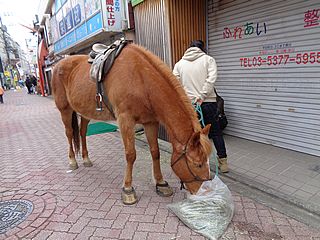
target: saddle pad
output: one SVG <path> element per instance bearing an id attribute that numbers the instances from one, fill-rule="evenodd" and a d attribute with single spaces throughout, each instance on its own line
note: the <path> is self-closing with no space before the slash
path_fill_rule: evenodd
<path id="1" fill-rule="evenodd" d="M 92 135 L 104 133 L 109 132 L 113 132 L 117 130 L 118 128 L 117 126 L 103 122 L 95 122 L 97 123 L 92 123 L 88 125 L 86 136 L 90 136 Z"/>

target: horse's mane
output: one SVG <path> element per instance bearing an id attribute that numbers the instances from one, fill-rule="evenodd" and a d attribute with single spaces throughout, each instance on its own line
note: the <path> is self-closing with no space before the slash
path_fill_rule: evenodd
<path id="1" fill-rule="evenodd" d="M 190 99 L 187 96 L 181 84 L 173 74 L 169 67 L 158 57 L 146 49 L 138 45 L 132 44 L 132 46 L 139 51 L 139 53 L 143 55 L 145 59 L 150 59 L 149 63 L 156 69 L 160 72 L 172 87 L 177 93 L 183 104 L 185 110 L 187 114 L 190 118 L 194 132 L 201 131 L 201 126 L 198 119 L 197 115 L 194 109 L 190 103 Z M 201 144 L 205 152 L 208 154 L 211 152 L 212 148 L 211 142 L 201 133 L 200 138 Z"/>
<path id="2" fill-rule="evenodd" d="M 192 122 L 192 126 L 195 131 L 199 131 L 201 130 L 201 126 L 200 125 L 195 111 L 190 103 L 190 99 L 186 95 L 185 91 L 180 83 L 172 73 L 170 69 L 162 60 L 146 49 L 140 46 L 131 44 L 140 52 L 138 53 L 144 54 L 144 58 L 150 59 L 149 63 L 156 69 L 161 73 L 171 86 L 177 93 L 177 95 L 181 100 L 182 104 L 183 102 L 184 109 Z"/>

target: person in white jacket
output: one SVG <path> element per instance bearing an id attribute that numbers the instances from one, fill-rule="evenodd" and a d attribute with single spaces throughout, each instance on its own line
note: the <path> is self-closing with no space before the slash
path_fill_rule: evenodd
<path id="1" fill-rule="evenodd" d="M 213 140 L 214 145 L 216 149 L 218 158 L 220 171 L 224 173 L 228 172 L 227 156 L 225 144 L 220 126 L 217 117 L 219 114 L 217 107 L 216 96 L 214 89 L 214 85 L 217 78 L 217 66 L 214 58 L 206 54 L 203 41 L 199 40 L 195 40 L 189 46 L 181 60 L 176 63 L 173 70 L 173 73 L 182 84 L 192 103 L 200 103 L 205 125 L 211 124 L 209 135 L 209 138 Z"/>

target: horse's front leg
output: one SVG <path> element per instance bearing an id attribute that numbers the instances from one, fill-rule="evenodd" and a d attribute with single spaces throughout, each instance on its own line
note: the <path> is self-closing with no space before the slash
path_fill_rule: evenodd
<path id="1" fill-rule="evenodd" d="M 149 144 L 150 151 L 152 156 L 153 164 L 153 173 L 156 183 L 156 191 L 158 195 L 163 196 L 170 196 L 174 193 L 172 189 L 167 182 L 163 180 L 163 176 L 161 171 L 160 162 L 160 153 L 158 143 L 158 138 L 157 140 L 158 134 L 159 125 L 156 121 L 155 123 L 152 123 L 144 124 L 145 133 Z"/>
<path id="2" fill-rule="evenodd" d="M 85 167 L 90 167 L 92 166 L 92 162 L 90 160 L 88 156 L 88 152 L 87 148 L 86 139 L 87 127 L 90 120 L 87 119 L 81 116 L 81 125 L 80 132 L 82 148 L 82 157 L 84 162 L 83 163 Z"/>
<path id="3" fill-rule="evenodd" d="M 124 204 L 129 205 L 133 204 L 137 202 L 137 198 L 136 193 L 133 187 L 132 186 L 132 175 L 133 165 L 136 159 L 135 141 L 134 130 L 135 123 L 134 120 L 124 114 L 120 114 L 118 117 L 118 122 L 125 149 L 126 160 L 127 162 L 126 171 L 124 181 L 124 185 L 122 189 L 122 200 Z"/>

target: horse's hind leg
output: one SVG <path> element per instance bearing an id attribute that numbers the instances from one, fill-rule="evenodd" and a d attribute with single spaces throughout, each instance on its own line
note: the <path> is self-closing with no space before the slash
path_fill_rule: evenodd
<path id="1" fill-rule="evenodd" d="M 163 180 L 163 176 L 161 171 L 160 162 L 160 154 L 158 142 L 158 138 L 157 140 L 158 134 L 159 125 L 156 121 L 155 123 L 152 123 L 144 124 L 144 128 L 146 136 L 148 141 L 153 162 L 153 173 L 156 183 L 156 191 L 158 195 L 163 196 L 170 196 L 174 193 L 172 189 L 167 182 Z"/>
<path id="2" fill-rule="evenodd" d="M 87 127 L 90 120 L 87 119 L 81 116 L 81 123 L 80 132 L 82 148 L 82 157 L 84 162 L 83 163 L 85 167 L 90 167 L 92 166 L 92 162 L 90 160 L 88 156 L 88 153 L 86 141 L 86 137 Z"/>
<path id="3" fill-rule="evenodd" d="M 126 160 L 127 162 L 126 171 L 124 181 L 124 185 L 122 191 L 122 199 L 123 203 L 129 205 L 133 204 L 137 202 L 137 197 L 134 189 L 132 186 L 132 175 L 133 165 L 135 161 L 136 157 L 135 143 L 134 130 L 135 123 L 134 122 L 130 117 L 128 117 L 124 114 L 120 114 L 117 119 L 122 137 L 125 149 Z"/>
<path id="4" fill-rule="evenodd" d="M 61 117 L 65 127 L 65 132 L 68 140 L 69 146 L 69 167 L 72 171 L 78 168 L 78 165 L 75 158 L 75 153 L 73 149 L 73 140 L 77 139 L 77 136 L 74 137 L 74 134 L 80 134 L 78 133 L 77 132 L 77 126 L 74 125 L 78 125 L 76 113 L 70 108 L 68 108 L 61 111 Z M 76 152 L 78 149 L 79 143 L 75 142 Z"/>

